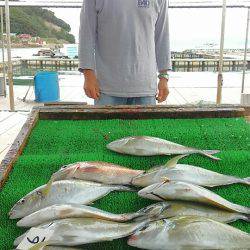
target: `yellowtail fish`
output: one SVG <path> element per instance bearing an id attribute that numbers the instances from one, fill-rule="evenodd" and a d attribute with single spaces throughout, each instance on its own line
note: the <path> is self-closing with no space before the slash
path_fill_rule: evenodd
<path id="1" fill-rule="evenodd" d="M 39 210 L 46 207 L 57 204 L 79 204 L 88 205 L 101 198 L 113 191 L 132 191 L 132 189 L 124 186 L 111 185 L 99 184 L 101 183 L 88 182 L 77 180 L 65 180 L 61 181 L 57 181 L 40 187 L 31 192 L 17 202 L 11 210 L 9 214 L 11 219 L 21 218 Z"/>
<path id="2" fill-rule="evenodd" d="M 219 160 L 220 159 L 212 155 L 220 152 L 217 150 L 202 150 L 190 147 L 188 147 L 175 143 L 162 139 L 153 137 L 145 136 L 134 136 L 132 137 L 128 137 L 112 142 L 107 145 L 107 148 L 118 153 L 131 155 L 142 156 L 166 155 L 173 155 L 200 154 L 208 157 L 215 160 Z"/>
<path id="3" fill-rule="evenodd" d="M 165 180 L 176 181 L 181 181 L 190 183 L 206 187 L 211 187 L 227 185 L 231 184 L 240 183 L 250 185 L 250 177 L 241 179 L 237 177 L 225 175 L 198 167 L 185 164 L 177 164 L 180 159 L 185 156 L 177 156 L 172 159 L 165 165 L 156 167 L 148 171 L 137 176 L 132 179 L 132 183 L 134 186 L 145 187 L 151 185 L 155 183 L 162 182 L 165 178 Z"/>
<path id="4" fill-rule="evenodd" d="M 188 183 L 177 181 L 169 181 L 165 182 L 153 184 L 143 189 L 138 192 L 139 196 L 150 199 L 159 201 L 176 200 L 195 202 L 202 203 L 210 205 L 224 209 L 229 211 L 241 213 L 250 215 L 250 208 L 235 204 L 225 199 L 211 191 L 200 186 Z"/>
<path id="5" fill-rule="evenodd" d="M 153 222 L 141 229 L 140 229 L 129 238 L 128 245 L 143 249 L 160 250 L 216 250 L 246 250 L 250 249 L 250 235 L 247 233 L 226 224 L 202 217 L 192 216 L 186 217 L 177 217 Z"/>
<path id="6" fill-rule="evenodd" d="M 127 168 L 117 165 L 109 163 L 103 162 L 78 162 L 76 163 L 67 165 L 62 167 L 60 170 L 53 174 L 52 178 L 55 182 L 57 180 L 74 179 L 78 179 L 86 181 L 91 181 L 103 183 L 107 184 L 126 185 L 130 185 L 133 178 L 145 172 L 140 170 L 135 170 Z"/>
<path id="7" fill-rule="evenodd" d="M 178 216 L 199 216 L 215 220 L 224 223 L 230 223 L 239 220 L 250 222 L 250 217 L 249 215 L 233 212 L 207 205 L 199 203 L 180 201 L 169 201 L 165 202 L 161 202 L 154 204 L 154 214 L 159 214 L 154 217 L 150 217 L 157 220 L 175 217 Z M 148 219 L 148 216 L 143 216 L 136 218 L 136 221 L 142 221 Z"/>
<path id="8" fill-rule="evenodd" d="M 126 237 L 132 234 L 137 230 L 145 226 L 149 221 L 141 222 L 121 223 L 103 220 L 91 218 L 73 218 L 67 219 L 58 220 L 45 224 L 36 227 L 42 229 L 47 229 L 53 231 L 53 233 L 49 240 L 48 245 L 76 246 L 86 244 L 99 242 L 106 241 L 110 241 L 121 238 Z M 15 239 L 14 245 L 17 247 L 24 238 L 28 232 Z"/>
<path id="9" fill-rule="evenodd" d="M 37 226 L 46 222 L 52 221 L 60 219 L 71 218 L 93 218 L 113 221 L 120 222 L 124 222 L 132 220 L 136 218 L 144 216 L 146 218 L 154 217 L 160 215 L 165 208 L 165 204 L 164 203 L 160 204 L 157 204 L 157 210 L 154 204 L 144 208 L 134 213 L 116 214 L 111 213 L 92 207 L 83 205 L 73 204 L 67 204 L 55 205 L 42 209 L 23 218 L 17 222 L 17 226 L 22 227 L 33 227 Z"/>

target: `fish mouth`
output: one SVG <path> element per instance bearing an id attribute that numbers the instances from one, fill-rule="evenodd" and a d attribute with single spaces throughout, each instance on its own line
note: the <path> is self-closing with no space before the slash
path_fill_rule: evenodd
<path id="1" fill-rule="evenodd" d="M 16 211 L 14 209 L 14 207 L 13 207 L 8 214 L 10 219 L 18 219 L 19 216 L 17 216 Z"/>
<path id="2" fill-rule="evenodd" d="M 122 148 L 129 142 L 130 138 L 122 138 L 124 139 L 117 140 L 110 143 L 106 146 L 109 150 L 114 151 L 119 153 L 123 153 L 123 152 Z"/>
<path id="3" fill-rule="evenodd" d="M 117 144 L 115 142 L 111 142 L 107 144 L 107 148 L 110 149 L 117 147 L 115 145 Z"/>
<path id="4" fill-rule="evenodd" d="M 16 223 L 17 227 L 25 227 L 24 223 L 23 223 L 22 219 L 20 220 Z"/>
<path id="5" fill-rule="evenodd" d="M 106 146 L 107 148 L 108 149 L 115 152 L 119 153 L 123 153 L 121 149 L 122 148 L 118 146 L 113 142 L 110 143 Z"/>
<path id="6" fill-rule="evenodd" d="M 160 182 L 162 183 L 157 183 L 147 187 L 143 189 L 138 192 L 138 195 L 142 197 L 147 198 L 151 197 L 151 199 L 161 201 L 165 201 L 164 197 L 162 197 L 159 195 L 153 192 L 155 191 L 163 185 L 164 185 L 164 182 Z"/>
<path id="7" fill-rule="evenodd" d="M 155 196 L 153 197 L 157 198 L 162 201 L 165 201 L 165 199 L 161 196 L 157 194 L 156 194 L 153 192 L 151 192 L 150 195 Z"/>
<path id="8" fill-rule="evenodd" d="M 140 191 L 138 192 L 139 196 L 140 196 L 144 198 L 148 198 L 154 200 L 161 201 L 165 201 L 165 199 L 159 195 L 154 193 L 153 191 L 149 192 L 142 192 Z"/>
<path id="9" fill-rule="evenodd" d="M 134 234 L 135 235 L 131 235 L 128 240 L 127 243 L 127 244 L 131 246 L 135 246 L 135 242 L 138 240 L 138 236 Z"/>

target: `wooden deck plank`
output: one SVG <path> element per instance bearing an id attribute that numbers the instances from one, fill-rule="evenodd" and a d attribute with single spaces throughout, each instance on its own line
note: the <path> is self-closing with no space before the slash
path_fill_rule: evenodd
<path id="1" fill-rule="evenodd" d="M 22 152 L 27 142 L 29 136 L 33 128 L 38 120 L 38 111 L 33 110 L 35 111 L 32 111 L 22 128 L 19 133 L 14 142 L 11 146 L 9 150 L 4 158 L 1 162 L 0 167 L 0 188 L 1 188 L 7 179 L 9 174 L 11 171 L 13 167 L 14 163 Z"/>

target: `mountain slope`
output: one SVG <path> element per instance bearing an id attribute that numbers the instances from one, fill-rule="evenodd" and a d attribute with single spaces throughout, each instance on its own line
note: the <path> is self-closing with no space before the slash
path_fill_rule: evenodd
<path id="1" fill-rule="evenodd" d="M 43 9 L 39 7 L 14 7 L 10 9 L 11 21 L 11 32 L 14 33 L 21 34 L 25 33 L 26 34 L 30 34 L 33 36 L 38 36 L 42 38 L 54 38 L 59 40 L 63 40 L 70 43 L 75 43 L 75 39 L 73 35 L 69 33 L 71 29 L 67 23 L 60 19 L 55 16 L 53 12 L 46 9 Z"/>

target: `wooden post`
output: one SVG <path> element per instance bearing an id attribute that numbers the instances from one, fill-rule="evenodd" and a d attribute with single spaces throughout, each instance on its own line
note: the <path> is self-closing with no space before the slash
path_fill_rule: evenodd
<path id="1" fill-rule="evenodd" d="M 250 16 L 250 7 L 248 7 L 247 23 L 246 34 L 245 49 L 244 58 L 243 73 L 242 80 L 242 84 L 241 93 L 244 93 L 245 85 L 245 78 L 247 67 L 248 69 L 247 62 L 247 57 L 248 41 L 249 28 Z"/>
<path id="2" fill-rule="evenodd" d="M 202 61 L 202 71 L 205 71 L 205 61 Z"/>
<path id="3" fill-rule="evenodd" d="M 176 69 L 176 61 L 174 59 L 172 63 L 173 71 L 177 70 Z"/>
<path id="4" fill-rule="evenodd" d="M 232 71 L 236 71 L 236 61 L 232 61 Z"/>
<path id="5" fill-rule="evenodd" d="M 3 73 L 4 83 L 3 87 L 3 91 L 5 98 L 6 96 L 6 88 L 7 84 L 6 77 L 6 70 L 5 57 L 5 53 L 4 55 L 5 51 L 4 38 L 4 20 L 3 9 L 1 6 L 0 10 L 1 20 L 1 39 L 2 53 L 2 57 Z"/>
<path id="6" fill-rule="evenodd" d="M 190 61 L 188 61 L 187 64 L 187 72 L 190 72 Z"/>
<path id="7" fill-rule="evenodd" d="M 219 68 L 218 76 L 217 93 L 217 104 L 221 104 L 222 96 L 223 77 L 223 64 L 224 54 L 223 56 L 224 48 L 225 32 L 226 14 L 226 5 L 227 1 L 225 0 L 223 0 L 222 20 L 221 31 L 220 51 L 220 55 Z"/>
<path id="8" fill-rule="evenodd" d="M 9 4 L 9 0 L 5 0 L 5 13 L 6 25 L 7 43 L 8 64 L 8 77 L 9 89 L 9 93 L 10 109 L 12 112 L 15 111 L 14 95 L 13 78 L 13 70 L 11 54 L 11 42 L 10 23 L 10 13 Z"/>

